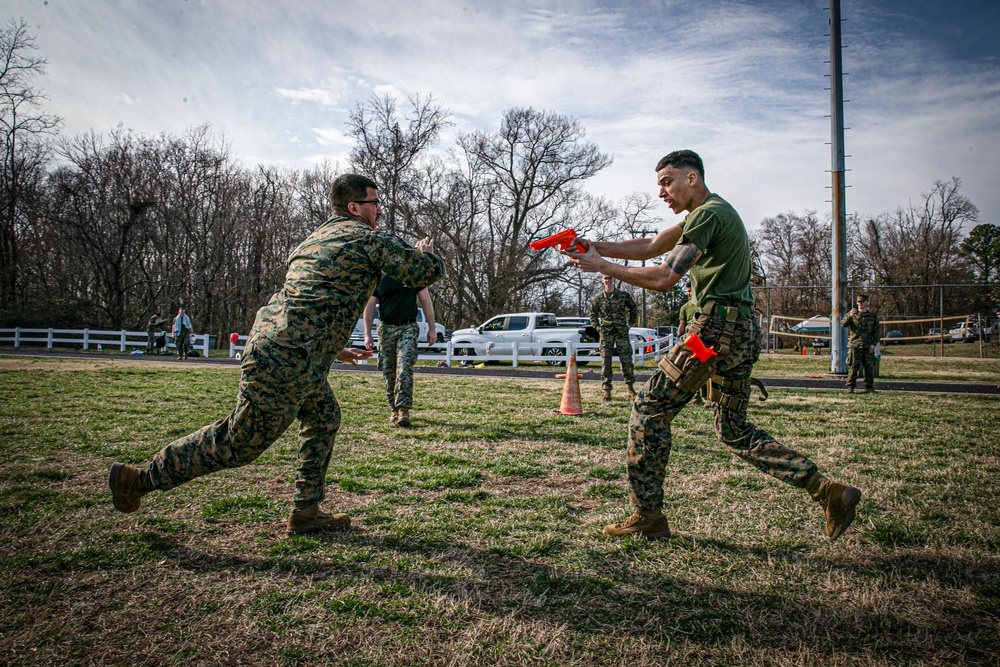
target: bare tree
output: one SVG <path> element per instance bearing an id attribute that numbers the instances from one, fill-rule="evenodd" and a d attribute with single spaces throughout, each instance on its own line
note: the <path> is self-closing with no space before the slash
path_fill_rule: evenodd
<path id="1" fill-rule="evenodd" d="M 962 231 L 964 225 L 978 219 L 978 208 L 960 192 L 961 182 L 957 177 L 947 181 L 936 181 L 931 191 L 922 195 L 921 205 L 909 205 L 856 223 L 849 261 L 853 282 L 860 284 L 909 285 L 922 286 L 971 282 L 973 277 L 968 261 L 961 251 Z M 930 287 L 916 287 L 908 290 L 893 290 L 884 296 L 882 309 L 897 313 L 927 314 L 938 311 L 938 291 Z M 973 307 L 968 298 L 955 291 L 949 300 L 951 306 L 966 312 Z"/>
<path id="2" fill-rule="evenodd" d="M 611 158 L 599 151 L 596 145 L 583 140 L 585 131 L 578 121 L 559 114 L 515 107 L 503 113 L 500 130 L 492 132 L 476 132 L 460 137 L 457 155 L 459 166 L 453 182 L 454 192 L 463 198 L 455 207 L 464 219 L 458 226 L 463 237 L 454 236 L 451 240 L 458 248 L 456 273 L 469 281 L 459 284 L 449 282 L 449 288 L 472 292 L 464 300 L 471 306 L 469 314 L 480 320 L 493 314 L 528 305 L 535 286 L 558 279 L 566 269 L 565 262 L 554 260 L 552 253 L 534 253 L 527 248 L 530 241 L 571 226 L 585 234 L 592 223 L 580 217 L 588 203 L 581 190 L 581 183 L 611 163 Z"/>
<path id="3" fill-rule="evenodd" d="M 2 165 L 0 169 L 0 310 L 9 310 L 15 306 L 18 290 L 21 238 L 29 227 L 28 210 L 40 191 L 49 154 L 47 136 L 55 133 L 61 121 L 57 117 L 43 113 L 41 109 L 45 96 L 32 87 L 34 77 L 44 73 L 45 59 L 31 55 L 37 46 L 28 33 L 25 22 L 11 19 L 0 30 L 0 132 L 3 138 Z"/>
<path id="4" fill-rule="evenodd" d="M 63 143 L 60 152 L 69 165 L 54 175 L 56 201 L 54 207 L 55 222 L 65 229 L 67 239 L 84 259 L 80 270 L 89 273 L 82 292 L 74 295 L 76 299 L 103 312 L 112 328 L 124 327 L 130 301 L 140 280 L 137 271 L 150 239 L 147 217 L 149 210 L 158 204 L 162 193 L 160 177 L 162 154 L 156 141 L 131 135 L 118 128 L 106 146 L 97 135 L 89 134 Z"/>
<path id="5" fill-rule="evenodd" d="M 348 125 L 350 133 L 358 142 L 350 157 L 352 167 L 358 172 L 373 178 L 379 186 L 384 212 L 383 223 L 389 231 L 396 233 L 400 224 L 399 209 L 410 197 L 412 173 L 423 153 L 436 142 L 442 129 L 449 125 L 449 113 L 429 95 L 425 100 L 417 95 L 409 97 L 410 113 L 403 121 L 405 127 L 401 129 L 396 107 L 396 99 L 388 95 L 373 96 L 363 103 L 359 103 L 349 116 Z"/>
<path id="6" fill-rule="evenodd" d="M 829 301 L 831 237 L 829 222 L 821 223 L 815 211 L 807 210 L 800 213 L 789 211 L 763 220 L 760 229 L 751 235 L 751 248 L 754 259 L 754 272 L 758 277 L 758 282 L 771 288 L 770 303 L 772 311 L 796 316 L 827 312 L 829 308 Z M 793 289 L 779 289 L 787 286 Z"/>

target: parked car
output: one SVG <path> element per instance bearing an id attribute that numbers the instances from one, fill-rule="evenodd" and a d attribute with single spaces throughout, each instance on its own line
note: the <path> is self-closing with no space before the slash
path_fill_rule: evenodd
<path id="1" fill-rule="evenodd" d="M 974 325 L 966 321 L 960 323 L 948 332 L 949 339 L 953 342 L 972 342 L 978 340 L 979 335 L 978 328 Z"/>
<path id="2" fill-rule="evenodd" d="M 519 354 L 534 356 L 546 356 L 561 357 L 566 355 L 566 345 L 597 342 L 597 332 L 588 326 L 561 326 L 554 314 L 525 312 L 498 315 L 477 327 L 471 327 L 454 331 L 452 337 L 455 353 L 460 356 L 465 355 L 485 356 L 489 354 L 512 355 L 514 342 L 518 343 Z M 597 356 L 598 352 L 594 349 L 582 349 L 577 351 L 578 365 L 584 365 L 587 357 Z M 547 362 L 551 365 L 563 365 L 562 358 Z"/>
<path id="3" fill-rule="evenodd" d="M 886 345 L 905 344 L 905 340 L 903 340 L 903 332 L 896 330 L 891 330 L 893 331 L 888 331 L 883 339 Z"/>
<path id="4" fill-rule="evenodd" d="M 927 334 L 928 337 L 940 337 L 943 330 L 940 328 L 929 328 Z"/>
<path id="5" fill-rule="evenodd" d="M 556 317 L 557 323 L 560 327 L 567 326 L 589 327 L 591 323 L 589 317 L 577 317 Z"/>
<path id="6" fill-rule="evenodd" d="M 658 337 L 655 329 L 650 328 L 632 327 L 629 330 L 630 341 L 635 349 L 637 349 L 641 352 L 652 353 L 655 351 L 652 344 Z"/>

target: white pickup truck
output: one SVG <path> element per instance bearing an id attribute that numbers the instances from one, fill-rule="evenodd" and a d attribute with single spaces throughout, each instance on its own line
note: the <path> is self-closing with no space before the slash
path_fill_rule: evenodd
<path id="1" fill-rule="evenodd" d="M 516 342 L 519 355 L 565 357 L 567 344 L 575 345 L 597 342 L 597 332 L 588 326 L 560 326 L 554 314 L 527 312 L 506 314 L 495 316 L 480 326 L 457 330 L 452 333 L 451 339 L 456 355 L 462 356 L 511 355 Z M 596 349 L 584 349 L 576 352 L 579 364 L 584 366 L 586 358 L 599 355 Z M 549 365 L 563 365 L 563 359 L 553 359 Z"/>

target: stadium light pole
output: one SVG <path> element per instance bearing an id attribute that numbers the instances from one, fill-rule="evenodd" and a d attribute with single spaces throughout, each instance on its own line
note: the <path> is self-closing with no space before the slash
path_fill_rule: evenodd
<path id="1" fill-rule="evenodd" d="M 831 269 L 832 288 L 831 293 L 831 374 L 846 374 L 846 330 L 838 325 L 846 312 L 847 300 L 846 290 L 847 282 L 846 197 L 845 171 L 843 74 L 840 0 L 830 0 L 829 15 L 831 116 L 832 232 Z"/>

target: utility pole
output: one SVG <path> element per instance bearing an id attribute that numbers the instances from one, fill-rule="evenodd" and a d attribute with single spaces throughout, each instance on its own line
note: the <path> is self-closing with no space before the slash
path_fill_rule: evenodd
<path id="1" fill-rule="evenodd" d="M 846 202 L 844 128 L 843 109 L 844 105 L 840 0 L 830 0 L 829 10 L 831 118 L 832 229 L 831 302 L 831 374 L 846 374 L 846 332 L 839 324 L 846 312 L 847 300 L 846 293 L 847 277 Z"/>

